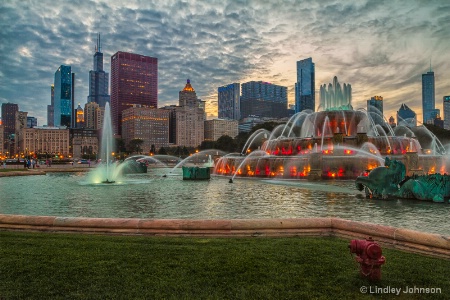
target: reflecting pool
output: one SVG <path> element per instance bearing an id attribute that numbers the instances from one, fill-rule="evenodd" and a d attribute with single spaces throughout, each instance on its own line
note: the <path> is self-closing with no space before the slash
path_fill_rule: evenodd
<path id="1" fill-rule="evenodd" d="M 357 191 L 353 180 L 341 181 L 312 182 L 297 180 L 271 180 L 237 179 L 231 185 L 226 177 L 215 176 L 209 181 L 182 181 L 181 173 L 163 178 L 168 170 L 163 168 L 151 169 L 145 174 L 127 175 L 121 183 L 90 185 L 87 173 L 50 173 L 44 176 L 5 177 L 0 179 L 0 214 L 42 215 L 76 217 L 97 217 L 183 219 L 219 219 L 337 217 L 357 221 L 361 221 L 446 235 L 450 235 L 450 205 L 446 204 L 409 200 L 376 200 L 366 199 L 362 192 Z"/>

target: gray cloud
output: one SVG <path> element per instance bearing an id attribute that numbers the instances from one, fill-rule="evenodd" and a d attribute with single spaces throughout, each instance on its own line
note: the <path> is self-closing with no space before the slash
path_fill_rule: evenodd
<path id="1" fill-rule="evenodd" d="M 199 97 L 207 101 L 208 115 L 212 116 L 217 105 L 217 86 L 245 80 L 264 80 L 288 86 L 290 103 L 294 101 L 293 92 L 297 60 L 312 56 L 316 66 L 316 88 L 332 80 L 332 76 L 337 75 L 340 81 L 352 84 L 354 106 L 365 106 L 365 100 L 374 95 L 384 95 L 386 115 L 393 115 L 403 102 L 414 109 L 421 110 L 421 74 L 428 70 L 430 57 L 436 76 L 436 103 L 441 105 L 443 95 L 450 92 L 448 52 L 450 48 L 450 4 L 446 1 L 408 1 L 408 5 L 395 1 L 256 1 L 180 1 L 116 1 L 54 1 L 45 0 L 36 2 L 4 1 L 0 4 L 0 62 L 0 102 L 18 102 L 20 109 L 38 118 L 41 125 L 46 124 L 46 105 L 50 103 L 50 86 L 53 82 L 54 73 L 61 64 L 70 64 L 76 75 L 76 102 L 85 103 L 88 91 L 88 74 L 91 70 L 96 34 L 101 33 L 105 69 L 110 72 L 110 56 L 117 51 L 127 51 L 158 57 L 159 89 L 159 106 L 177 103 L 178 93 L 184 86 L 186 78 L 190 78 Z"/>

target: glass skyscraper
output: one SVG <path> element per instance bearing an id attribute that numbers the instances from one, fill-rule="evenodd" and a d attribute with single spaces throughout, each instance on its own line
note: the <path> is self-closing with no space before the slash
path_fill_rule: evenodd
<path id="1" fill-rule="evenodd" d="M 435 83 L 434 72 L 430 71 L 425 74 L 422 74 L 422 101 L 423 119 L 423 123 L 427 123 L 428 121 L 433 119 L 436 117 L 435 100 Z"/>
<path id="2" fill-rule="evenodd" d="M 295 84 L 295 112 L 299 112 L 308 109 L 315 111 L 315 65 L 312 61 L 312 58 L 308 58 L 303 60 L 297 61 L 297 81 Z"/>
<path id="3" fill-rule="evenodd" d="M 287 95 L 287 87 L 277 85 L 261 81 L 253 81 L 242 84 L 242 94 L 240 102 L 240 119 L 250 116 L 266 117 L 277 118 L 288 117 L 287 102 L 288 102 Z"/>
<path id="4" fill-rule="evenodd" d="M 52 127 L 54 126 L 54 86 L 52 83 L 51 88 L 51 104 L 47 106 L 47 126 Z"/>
<path id="5" fill-rule="evenodd" d="M 55 73 L 54 86 L 54 126 L 65 126 L 70 127 L 72 126 L 73 104 L 73 81 L 72 83 L 73 76 L 71 72 L 71 66 L 61 65 Z"/>
<path id="6" fill-rule="evenodd" d="M 414 127 L 417 126 L 417 117 L 415 112 L 409 108 L 406 104 L 402 104 L 400 108 L 397 112 L 397 125 L 400 126 Z"/>
<path id="7" fill-rule="evenodd" d="M 218 117 L 223 119 L 227 119 L 240 120 L 240 83 L 233 83 L 228 85 L 224 86 L 218 88 Z"/>
<path id="8" fill-rule="evenodd" d="M 105 107 L 105 104 L 110 101 L 110 95 L 108 94 L 109 82 L 109 74 L 103 70 L 103 53 L 101 52 L 101 48 L 100 33 L 97 39 L 97 44 L 95 48 L 95 51 L 93 63 L 93 69 L 89 73 L 89 94 L 87 98 L 87 103 L 93 102 L 97 103 L 101 107 Z"/>
<path id="9" fill-rule="evenodd" d="M 158 85 L 157 84 L 158 76 L 157 72 L 158 68 L 158 59 L 153 57 L 119 51 L 111 57 L 111 109 L 114 134 L 121 134 L 122 126 L 122 111 L 133 106 L 134 104 L 138 104 L 144 106 L 157 108 Z"/>
<path id="10" fill-rule="evenodd" d="M 443 114 L 444 120 L 444 128 L 448 130 L 450 130 L 450 95 L 448 96 L 444 96 L 443 98 L 443 102 L 444 116 Z"/>
<path id="11" fill-rule="evenodd" d="M 383 125 L 385 124 L 383 112 L 383 97 L 379 96 L 375 96 L 368 100 L 367 101 L 367 111 L 369 115 L 372 119 L 374 123 L 374 124 Z"/>

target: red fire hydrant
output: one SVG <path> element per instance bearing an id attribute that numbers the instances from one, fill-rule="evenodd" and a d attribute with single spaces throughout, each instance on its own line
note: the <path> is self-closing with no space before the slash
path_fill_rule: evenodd
<path id="1" fill-rule="evenodd" d="M 385 263 L 385 258 L 382 254 L 382 250 L 380 246 L 370 237 L 365 240 L 351 240 L 349 247 L 351 252 L 356 254 L 355 260 L 360 264 L 360 273 L 362 276 L 367 278 L 371 281 L 379 281 L 381 278 L 381 265 Z"/>

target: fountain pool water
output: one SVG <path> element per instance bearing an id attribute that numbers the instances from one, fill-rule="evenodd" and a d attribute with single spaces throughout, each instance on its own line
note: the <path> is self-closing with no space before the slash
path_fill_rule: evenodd
<path id="1" fill-rule="evenodd" d="M 447 220 L 450 213 L 450 205 L 412 200 L 374 200 L 366 199 L 363 193 L 356 190 L 353 180 L 314 182 L 302 180 L 282 180 L 240 179 L 229 185 L 228 179 L 221 176 L 215 176 L 209 181 L 183 181 L 181 176 L 161 177 L 171 168 L 149 168 L 148 173 L 124 175 L 122 181 L 118 181 L 114 184 L 91 184 L 87 179 L 88 173 L 50 173 L 41 176 L 37 175 L 21 177 L 5 177 L 0 179 L 0 214 L 45 215 L 68 217 L 95 217 L 177 219 L 248 219 L 333 217 L 405 228 L 450 236 L 450 225 Z"/>

